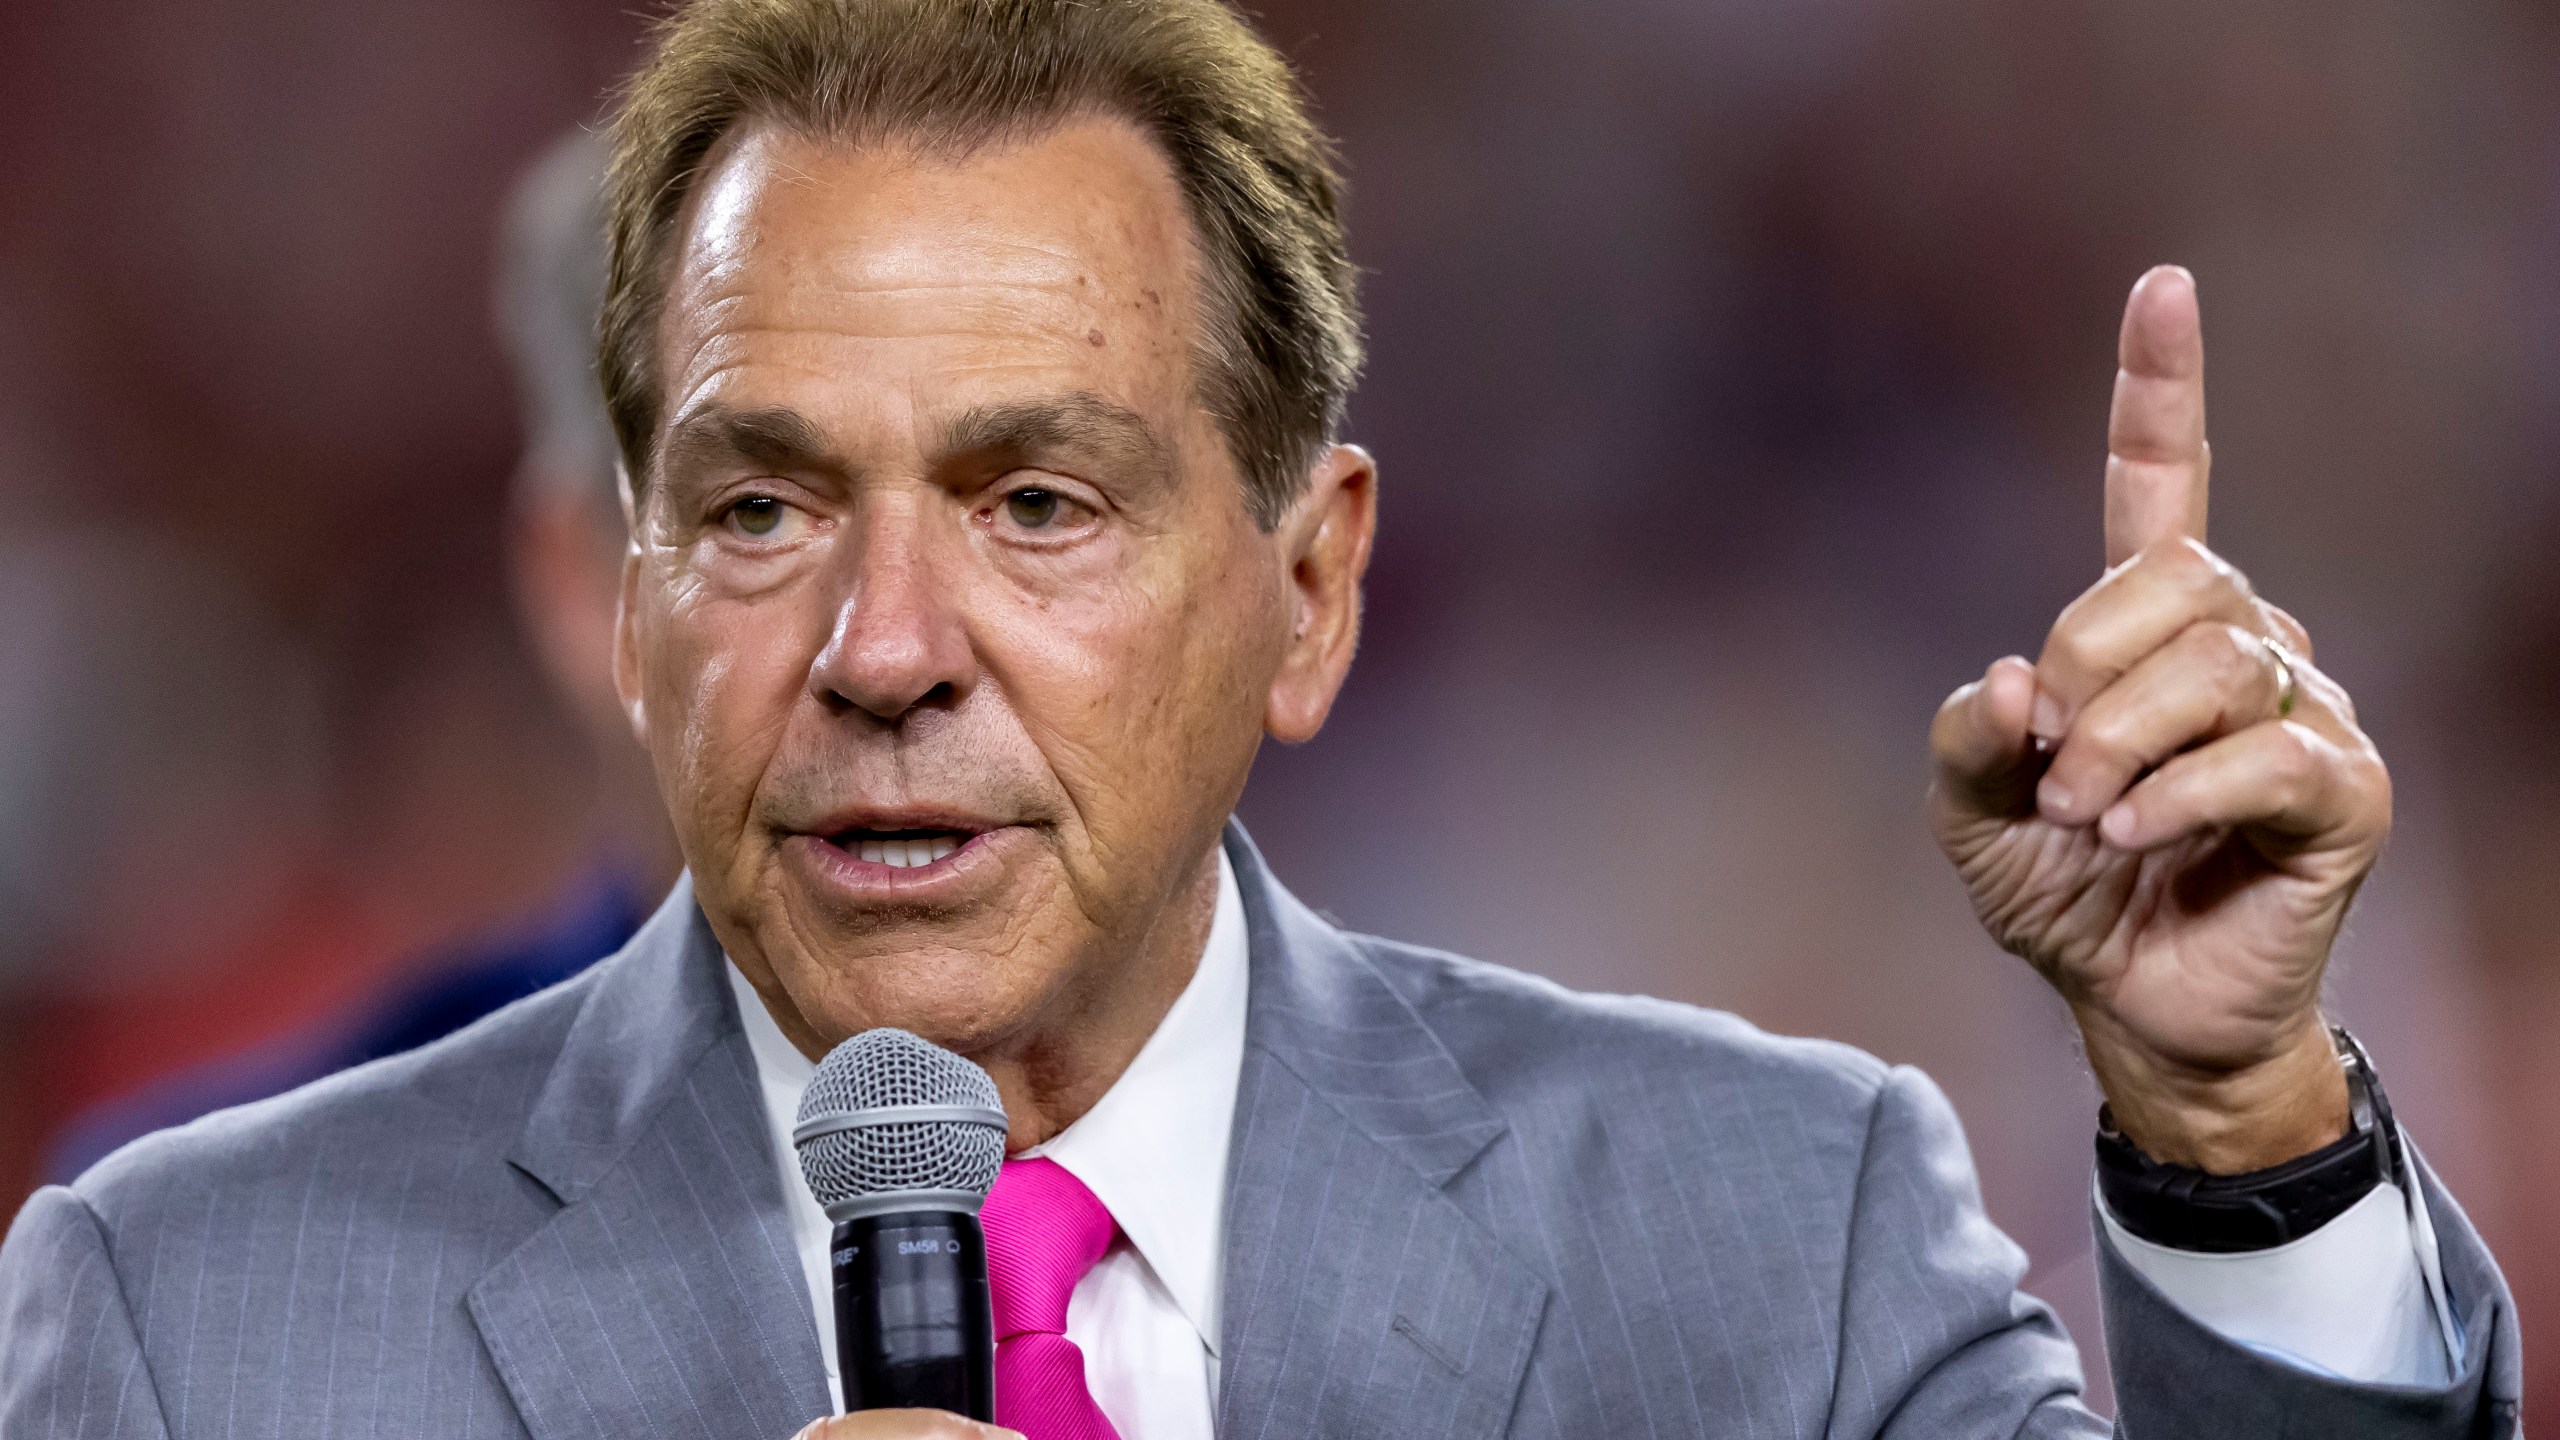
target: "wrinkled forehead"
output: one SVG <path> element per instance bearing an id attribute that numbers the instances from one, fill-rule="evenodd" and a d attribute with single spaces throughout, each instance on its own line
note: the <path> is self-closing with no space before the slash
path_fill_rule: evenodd
<path id="1" fill-rule="evenodd" d="M 843 144 L 761 123 L 740 129 L 715 150 L 683 216 L 659 330 L 665 424 L 705 405 L 791 404 L 825 423 L 856 425 L 1001 402 L 1036 390 L 1094 393 L 1168 425 L 1191 403 L 1201 304 L 1199 250 L 1173 167 L 1136 126 L 1113 119 L 1076 118 L 1041 132 L 959 151 L 883 141 Z"/>

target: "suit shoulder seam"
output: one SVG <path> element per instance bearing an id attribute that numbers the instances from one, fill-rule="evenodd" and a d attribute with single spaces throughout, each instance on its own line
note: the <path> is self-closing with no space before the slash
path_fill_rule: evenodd
<path id="1" fill-rule="evenodd" d="M 1876 1075 L 1866 1099 L 1866 1115 L 1851 1186 L 1850 1209 L 1843 1231 L 1842 1293 L 1836 1308 L 1838 1330 L 1834 1340 L 1834 1365 L 1826 1413 L 1825 1430 L 1838 1407 L 1840 1381 L 1846 1367 L 1850 1317 L 1849 1290 L 1853 1282 L 1849 1260 L 1857 1251 L 1856 1241 L 1867 1204 L 1866 1183 L 1877 1131 L 1887 1106 L 1889 1092 L 1896 1087 L 1904 1067 L 1885 1064 Z"/>
<path id="2" fill-rule="evenodd" d="M 133 1339 L 135 1362 L 140 1368 L 149 1390 L 154 1411 L 161 1419 L 161 1432 L 167 1434 L 167 1406 L 143 1340 L 142 1328 L 138 1320 L 118 1261 L 113 1234 L 88 1198 L 71 1186 L 54 1186 L 74 1205 L 98 1247 L 117 1306 Z"/>

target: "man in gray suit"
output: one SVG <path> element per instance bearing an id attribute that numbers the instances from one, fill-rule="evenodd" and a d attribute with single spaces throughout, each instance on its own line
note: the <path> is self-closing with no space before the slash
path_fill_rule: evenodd
<path id="1" fill-rule="evenodd" d="M 1051 1388 L 998 1417 L 1042 1440 L 1074 1436 L 2088 1436 L 2074 1350 L 2019 1283 L 2024 1257 L 1985 1220 L 1955 1117 L 1923 1076 L 1669 1003 L 1581 996 L 1493 967 L 1340 931 L 1292 900 L 1228 819 L 1260 741 L 1313 736 L 1348 672 L 1375 512 L 1373 461 L 1335 438 L 1360 346 L 1329 155 L 1279 61 L 1213 0 L 702 0 L 675 19 L 617 121 L 603 376 L 630 491 L 616 682 L 672 814 L 689 873 L 619 956 L 433 1047 L 142 1141 L 27 1205 L 0 1254 L 0 1432 L 16 1435 L 930 1436 L 997 1433 L 948 1416 L 832 1411 L 823 1226 L 779 1136 L 812 1059 L 861 1029 L 896 1024 L 974 1057 L 1003 1090 L 1013 1175 L 1039 1173 L 1057 1207 L 1020 1224 L 1099 1227 L 1066 1271 L 996 1279 L 1003 1346 L 1038 1346 Z M 2130 301 L 2106 479 L 2110 570 L 2060 618 L 2040 659 L 2007 658 L 1950 698 L 1933 731 L 1938 831 L 1989 928 L 2064 994 L 2104 1092 L 2098 1218 L 2122 1431 L 2140 1437 L 2515 1435 L 2516 1323 L 2494 1262 L 2392 1124 L 2377 1078 L 2316 1005 L 2329 946 L 2389 826 L 2388 778 L 2300 627 L 2205 547 L 2201 351 L 2192 282 L 2161 270 Z"/>

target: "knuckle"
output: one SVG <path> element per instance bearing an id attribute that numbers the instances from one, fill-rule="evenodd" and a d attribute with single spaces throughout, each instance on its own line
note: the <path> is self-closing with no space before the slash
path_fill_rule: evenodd
<path id="1" fill-rule="evenodd" d="M 2294 667 L 2297 685 L 2303 698 L 2335 716 L 2358 744 L 2370 744 L 2360 729 L 2355 703 L 2349 692 L 2332 678 L 2314 668 L 2306 661 Z"/>
<path id="2" fill-rule="evenodd" d="M 2278 722 L 2275 732 L 2278 740 L 2275 752 L 2277 763 L 2289 773 L 2306 773 L 2318 760 L 2321 741 L 2301 722 L 2287 720 Z"/>
<path id="3" fill-rule="evenodd" d="M 2074 682 L 2084 677 L 2094 677 L 2102 671 L 2101 660 L 2086 629 L 2069 623 L 2067 615 L 2063 624 L 2057 626 L 2049 638 L 2042 661 L 2037 668 L 2039 682 L 2050 682 L 2050 687 L 2067 692 L 2074 688 Z"/>
<path id="4" fill-rule="evenodd" d="M 2393 829 L 2395 801 L 2392 777 L 2382 759 L 2368 747 L 2343 751 L 2336 779 L 2342 790 L 2342 828 L 2378 846 Z"/>
<path id="5" fill-rule="evenodd" d="M 2278 741 L 2272 755 L 2272 766 L 2278 778 L 2297 799 L 2306 797 L 2325 779 L 2329 760 L 2329 746 L 2313 732 L 2299 722 L 2283 721 L 2278 724 Z"/>
<path id="6" fill-rule="evenodd" d="M 1970 759 L 1991 726 L 1983 713 L 1983 682 L 1972 682 L 1957 689 L 1942 703 L 1932 720 L 1929 733 L 1929 745 L 1932 756 L 1942 764 L 1960 764 Z"/>
<path id="7" fill-rule="evenodd" d="M 2239 626 L 2217 621 L 2197 621 L 2182 632 L 2175 643 L 2180 662 L 2222 694 L 2246 693 L 2253 687 L 2272 688 L 2275 683 L 2268 653 L 2259 638 Z"/>
<path id="8" fill-rule="evenodd" d="M 2223 638 L 2225 671 L 2234 689 L 2262 693 L 2271 703 L 2285 687 L 2278 658 L 2260 637 L 2240 626 L 2225 626 Z"/>
<path id="9" fill-rule="evenodd" d="M 2138 758 L 2142 726 L 2141 718 L 2129 707 L 2111 705 L 2096 708 L 2085 714 L 2074 735 L 2101 759 L 2117 765 Z"/>
<path id="10" fill-rule="evenodd" d="M 2307 662 L 2313 659 L 2314 653 L 2312 640 L 2305 627 L 2293 616 L 2281 607 L 2262 599 L 2255 602 L 2255 607 L 2264 627 L 2299 658 Z"/>
<path id="11" fill-rule="evenodd" d="M 2254 672 L 2263 673 L 2266 667 L 2263 648 L 2255 636 L 2237 626 L 2221 622 L 2202 621 L 2190 626 L 2180 639 L 2219 677 L 2226 680 L 2245 679 Z"/>
<path id="12" fill-rule="evenodd" d="M 2154 542 L 2142 556 L 2145 567 L 2167 578 L 2186 584 L 2201 583 L 2211 578 L 2215 561 L 2200 543 L 2187 536 L 2170 536 Z"/>
<path id="13" fill-rule="evenodd" d="M 2393 791 L 2394 783 L 2388 765 L 2378 753 L 2368 751 L 2358 757 L 2360 769 L 2369 785 L 2378 792 L 2387 796 Z"/>
<path id="14" fill-rule="evenodd" d="M 2156 543 L 2143 559 L 2180 590 L 2204 602 L 2234 595 L 2244 600 L 2255 598 L 2246 575 L 2209 549 L 2201 540 L 2177 535 Z"/>

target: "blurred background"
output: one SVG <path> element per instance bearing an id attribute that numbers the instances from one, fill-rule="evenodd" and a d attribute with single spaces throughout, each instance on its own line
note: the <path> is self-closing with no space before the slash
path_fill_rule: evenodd
<path id="1" fill-rule="evenodd" d="M 1345 149 L 1375 349 L 1352 429 L 1383 458 L 1386 505 L 1364 656 L 1325 736 L 1262 761 L 1244 815 L 1288 883 L 1348 923 L 1603 987 L 1713 1004 L 1927 1067 L 1966 1116 L 1993 1213 L 2038 1259 L 2032 1281 L 2096 1353 L 2086 1182 L 2094 1094 L 2057 1001 L 1982 937 L 1922 827 L 1923 737 L 1934 704 L 2000 653 L 2026 651 L 2100 565 L 2099 471 L 2119 305 L 2148 262 L 2193 266 L 2204 295 L 2217 467 L 2213 541 L 2308 624 L 2395 768 L 2401 824 L 2345 943 L 2335 1004 L 2377 1053 L 2402 1116 L 2489 1233 L 2521 1296 L 2534 1389 L 2559 1380 L 2560 1009 L 2560 13 L 2528 0 L 2152 0 L 1267 0 L 1264 27 L 1301 65 Z M 506 364 L 525 291 L 494 305 L 509 192 L 635 63 L 643 21 L 623 0 L 20 0 L 0 12 L 0 758 L 0 1210 L 163 1105 L 359 1054 L 499 969 L 522 980 L 599 954 L 668 873 L 660 839 L 580 679 L 577 619 L 540 619 L 584 564 L 553 504 L 564 446 Z"/>

